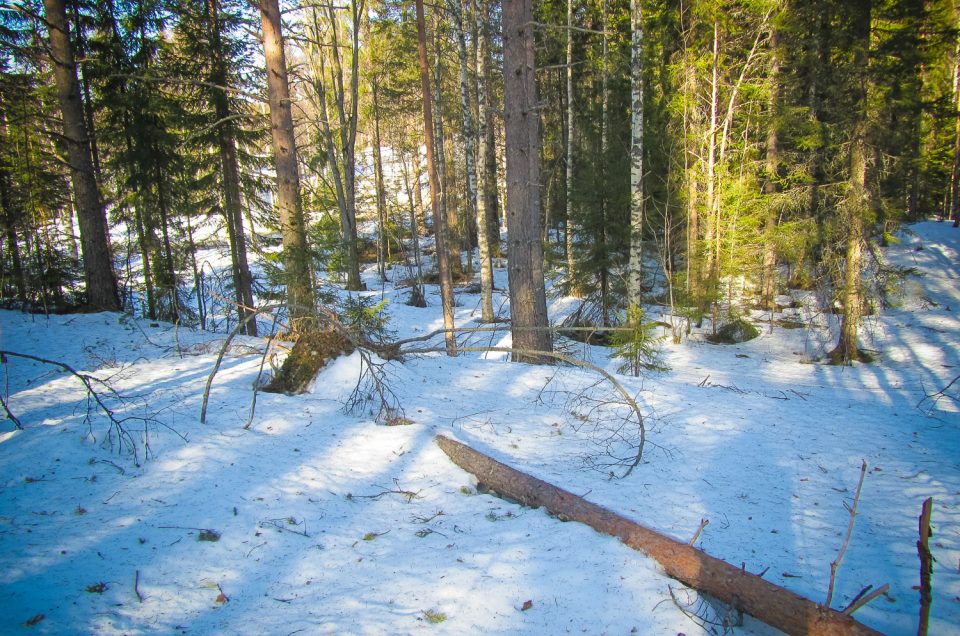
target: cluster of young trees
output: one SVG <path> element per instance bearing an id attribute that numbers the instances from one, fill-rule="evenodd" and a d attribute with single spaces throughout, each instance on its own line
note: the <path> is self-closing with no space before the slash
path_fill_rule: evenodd
<path id="1" fill-rule="evenodd" d="M 377 260 L 379 277 L 386 279 L 391 258 L 420 260 L 418 236 L 433 230 L 445 313 L 452 313 L 452 281 L 480 270 L 483 320 L 494 320 L 492 273 L 504 225 L 517 347 L 528 351 L 549 350 L 542 278 L 551 267 L 563 272 L 563 289 L 592 303 L 597 324 L 613 323 L 623 309 L 664 298 L 697 318 L 749 305 L 770 308 L 786 285 L 823 288 L 844 314 L 835 360 L 858 360 L 857 325 L 868 304 L 863 278 L 876 242 L 888 240 L 898 223 L 935 214 L 960 219 L 959 12 L 952 0 L 583 0 L 452 0 L 431 6 L 394 0 L 332 0 L 312 3 L 226 0 L 31 0 L 2 7 L 0 26 L 0 295 L 10 303 L 134 310 L 155 318 L 214 325 L 227 307 L 254 334 L 251 307 L 282 281 L 294 318 L 312 314 L 320 270 L 352 290 L 362 289 L 361 262 Z M 204 243 L 225 238 L 230 254 L 229 285 L 217 288 L 201 255 Z M 251 250 L 266 267 L 260 281 L 251 276 Z M 423 302 L 422 280 L 416 279 L 411 301 Z"/>

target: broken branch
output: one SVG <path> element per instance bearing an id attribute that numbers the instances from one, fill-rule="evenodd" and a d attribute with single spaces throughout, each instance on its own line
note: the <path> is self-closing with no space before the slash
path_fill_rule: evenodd
<path id="1" fill-rule="evenodd" d="M 924 636 L 928 633 L 928 629 L 932 599 L 932 589 L 933 557 L 929 547 L 929 537 L 933 534 L 930 525 L 931 521 L 933 498 L 927 498 L 922 505 L 922 511 L 919 520 L 919 532 L 920 536 L 917 545 L 921 565 L 920 574 L 920 614 L 918 636 Z"/>
<path id="2" fill-rule="evenodd" d="M 863 459 L 859 481 L 852 506 L 848 507 L 849 513 L 849 521 L 845 537 L 840 550 L 836 558 L 831 564 L 828 591 L 825 606 L 829 608 L 831 605 L 838 570 L 848 548 L 851 538 L 862 488 L 867 468 L 867 463 Z"/>

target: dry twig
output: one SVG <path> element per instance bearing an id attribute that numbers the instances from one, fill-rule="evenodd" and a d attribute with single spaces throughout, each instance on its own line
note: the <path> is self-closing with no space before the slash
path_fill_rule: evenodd
<path id="1" fill-rule="evenodd" d="M 865 476 L 867 469 L 867 464 L 864 459 L 862 463 L 860 476 L 853 503 L 848 509 L 850 517 L 845 537 L 840 550 L 836 558 L 831 564 L 828 591 L 825 606 L 829 608 L 831 606 L 836 580 L 837 573 L 851 539 L 853 529 L 860 497 Z"/>

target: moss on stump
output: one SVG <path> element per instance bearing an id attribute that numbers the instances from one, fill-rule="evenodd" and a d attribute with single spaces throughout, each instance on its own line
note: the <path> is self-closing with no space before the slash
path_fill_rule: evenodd
<path id="1" fill-rule="evenodd" d="M 302 333 L 276 375 L 262 390 L 267 392 L 291 394 L 300 394 L 306 391 L 320 370 L 330 361 L 342 355 L 352 353 L 353 345 L 344 335 L 332 330 L 312 330 Z"/>

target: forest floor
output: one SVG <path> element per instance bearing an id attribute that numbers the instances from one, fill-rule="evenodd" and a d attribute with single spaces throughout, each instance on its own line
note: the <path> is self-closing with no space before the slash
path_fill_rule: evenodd
<path id="1" fill-rule="evenodd" d="M 231 346 L 211 388 L 206 425 L 198 422 L 205 384 L 224 336 L 111 314 L 52 316 L 0 312 L 0 349 L 63 362 L 110 385 L 97 388 L 131 438 L 123 441 L 74 376 L 48 364 L 7 355 L 0 392 L 24 430 L 0 420 L 0 628 L 1 633 L 368 634 L 723 634 L 730 612 L 665 576 L 652 560 L 591 529 L 477 491 L 473 477 L 452 464 L 432 440 L 440 432 L 684 542 L 707 520 L 697 547 L 821 603 L 826 598 L 831 565 L 842 545 L 863 460 L 868 466 L 853 534 L 837 577 L 833 607 L 843 609 L 864 586 L 889 584 L 889 591 L 855 613 L 860 621 L 887 634 L 916 634 L 919 603 L 918 517 L 923 499 L 934 497 L 932 634 L 960 634 L 960 414 L 956 384 L 938 399 L 932 396 L 960 373 L 960 231 L 931 221 L 906 228 L 901 244 L 884 250 L 888 263 L 916 269 L 893 289 L 894 306 L 864 320 L 864 346 L 876 353 L 875 363 L 841 367 L 818 362 L 835 341 L 836 318 L 816 311 L 811 295 L 786 315 L 753 314 L 762 335 L 740 345 L 712 345 L 696 330 L 680 345 L 663 344 L 663 360 L 671 369 L 637 378 L 616 375 L 644 412 L 649 442 L 642 463 L 623 480 L 608 454 L 630 450 L 606 444 L 619 426 L 610 386 L 588 369 L 507 363 L 503 354 L 423 355 L 385 364 L 386 378 L 409 425 L 378 425 L 374 403 L 344 411 L 361 371 L 360 353 L 339 358 L 322 371 L 310 392 L 299 397 L 260 393 L 251 427 L 244 429 L 265 340 L 242 337 Z M 387 286 L 367 294 L 389 300 L 390 326 L 403 338 L 442 327 L 436 287 L 429 287 L 426 310 L 405 306 L 406 291 Z M 619 366 L 606 349 L 567 342 L 565 350 L 611 372 Z M 469 326 L 479 315 L 477 295 L 458 294 L 457 324 Z M 509 345 L 507 332 L 472 336 L 473 344 Z M 550 309 L 554 319 L 573 309 L 573 299 L 555 299 Z M 749 617 L 734 633 L 774 633 Z M 508 312 L 505 291 L 496 304 Z M 785 328 L 798 319 L 808 328 Z"/>

